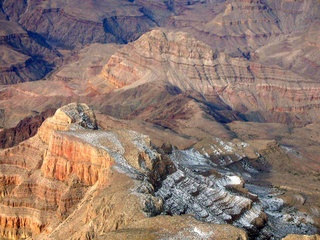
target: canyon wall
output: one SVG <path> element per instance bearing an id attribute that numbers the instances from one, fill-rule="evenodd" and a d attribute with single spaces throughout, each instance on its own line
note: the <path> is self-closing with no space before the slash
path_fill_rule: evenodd
<path id="1" fill-rule="evenodd" d="M 70 217 L 71 213 L 82 207 L 86 208 L 86 214 L 91 214 L 90 209 L 91 200 L 84 205 L 86 197 L 96 201 L 101 201 L 100 194 L 121 179 L 112 177 L 120 175 L 111 167 L 116 164 L 124 170 L 128 171 L 139 179 L 144 174 L 150 177 L 154 175 L 155 181 L 166 173 L 168 166 L 164 166 L 160 161 L 161 157 L 156 151 L 151 149 L 150 140 L 146 136 L 130 131 L 119 130 L 114 132 L 98 130 L 94 113 L 84 104 L 73 103 L 57 110 L 54 116 L 46 119 L 36 135 L 14 147 L 5 149 L 0 152 L 0 160 L 1 168 L 0 175 L 1 211 L 0 218 L 2 238 L 17 239 L 24 237 L 35 237 L 40 234 L 48 234 Z M 116 208 L 110 221 L 115 222 L 106 229 L 114 230 L 133 221 L 138 220 L 137 213 L 142 219 L 144 204 L 136 203 L 132 209 L 133 213 L 127 217 L 121 217 L 124 208 Z M 126 184 L 135 185 L 126 177 L 122 177 L 124 186 L 121 194 L 128 194 Z M 155 166 L 160 170 L 153 174 Z M 86 216 L 81 221 L 88 223 Z M 128 198 L 135 199 L 133 195 Z M 160 201 L 154 197 L 154 201 Z M 156 211 L 147 209 L 144 211 Z M 140 202 L 136 199 L 131 201 Z M 118 221 L 128 219 L 123 222 Z M 87 229 L 83 229 L 84 234 Z"/>
<path id="2" fill-rule="evenodd" d="M 129 89 L 148 82 L 161 82 L 175 86 L 185 92 L 198 93 L 213 104 L 222 105 L 221 102 L 225 103 L 230 108 L 240 113 L 244 120 L 303 124 L 316 121 L 319 117 L 313 109 L 319 105 L 319 82 L 309 79 L 275 66 L 271 67 L 249 61 L 243 58 L 235 58 L 223 53 L 217 54 L 207 45 L 182 32 L 169 32 L 165 30 L 154 30 L 142 36 L 135 42 L 127 45 L 112 56 L 101 72 L 101 76 L 106 80 L 105 84 L 114 88 Z"/>
<path id="3" fill-rule="evenodd" d="M 85 106 L 75 104 L 68 108 L 74 111 L 68 111 L 68 109 L 58 110 L 55 116 L 47 119 L 41 127 L 38 134 L 14 147 L 1 151 L 1 220 L 1 235 L 6 238 L 15 238 L 28 237 L 41 232 L 50 225 L 55 226 L 71 212 L 73 207 L 82 199 L 89 186 L 93 185 L 99 180 L 92 172 L 103 171 L 105 179 L 108 173 L 102 169 L 109 169 L 112 162 L 110 158 L 104 158 L 103 166 L 96 166 L 97 162 L 91 162 L 99 151 L 94 146 L 87 144 L 81 145 L 81 140 L 71 138 L 72 144 L 66 145 L 67 139 L 63 137 L 58 138 L 59 134 L 58 130 L 68 130 L 71 123 L 81 129 L 84 121 L 93 128 L 96 128 L 94 114 Z M 49 160 L 55 160 L 60 161 L 65 154 L 68 158 L 64 158 L 67 163 L 71 165 L 72 170 L 68 172 L 64 171 L 65 166 Z M 76 153 L 75 149 L 81 155 L 81 159 L 71 153 Z M 71 164 L 78 160 L 82 160 L 80 165 Z M 49 168 L 55 168 L 54 174 L 49 173 Z M 65 150 L 64 154 L 58 150 Z M 80 117 L 78 110 L 82 113 Z M 70 115 L 66 115 L 67 110 Z"/>

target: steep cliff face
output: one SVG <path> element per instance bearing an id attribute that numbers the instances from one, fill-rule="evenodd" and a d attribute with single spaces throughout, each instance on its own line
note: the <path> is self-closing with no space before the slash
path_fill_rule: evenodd
<path id="1" fill-rule="evenodd" d="M 45 168 L 43 163 L 46 158 L 46 154 L 50 142 L 48 134 L 53 134 L 54 128 L 54 124 L 50 124 L 53 120 L 57 125 L 55 129 L 66 130 L 71 123 L 75 124 L 78 123 L 80 128 L 83 121 L 95 127 L 94 117 L 86 106 L 78 105 L 73 105 L 74 111 L 69 111 L 68 114 L 78 113 L 76 116 L 70 116 L 62 113 L 58 114 L 42 126 L 38 134 L 34 137 L 22 143 L 15 147 L 1 151 L 1 210 L 1 230 L 1 235 L 6 238 L 16 238 L 27 237 L 41 232 L 50 224 L 56 225 L 67 214 L 69 214 L 72 207 L 82 199 L 87 188 L 81 183 L 86 181 L 71 173 L 67 176 L 69 181 L 61 182 L 46 178 L 46 174 L 41 170 L 41 166 Z M 81 117 L 78 111 L 82 113 Z"/>
<path id="2" fill-rule="evenodd" d="M 74 136 L 65 134 L 53 133 L 50 138 L 48 150 L 44 157 L 44 161 L 42 167 L 42 171 L 45 177 L 54 178 L 60 181 L 67 180 L 70 175 L 74 174 L 86 185 L 92 185 L 97 182 L 101 173 L 100 169 L 105 168 L 109 169 L 112 162 L 111 157 L 107 155 L 104 151 L 100 151 L 90 145 L 90 144 L 77 140 Z M 88 132 L 83 134 L 89 134 Z"/>
<path id="3" fill-rule="evenodd" d="M 0 174 L 1 212 L 1 237 L 13 239 L 35 236 L 41 233 L 46 235 L 52 231 L 74 211 L 83 207 L 87 209 L 83 214 L 91 214 L 91 201 L 85 202 L 87 198 L 91 199 L 98 193 L 99 197 L 93 199 L 100 202 L 103 191 L 107 191 L 108 187 L 121 179 L 112 177 L 118 175 L 112 167 L 116 164 L 123 171 L 130 173 L 138 179 L 143 175 L 157 178 L 166 173 L 167 166 L 158 163 L 162 157 L 156 151 L 151 149 L 150 142 L 146 136 L 130 131 L 121 130 L 114 132 L 98 131 L 94 113 L 84 104 L 71 104 L 57 110 L 55 115 L 45 121 L 35 136 L 15 147 L 0 151 L 1 170 Z M 114 212 L 109 220 L 115 222 L 107 228 L 113 230 L 143 217 L 144 203 L 140 203 L 133 195 L 128 197 L 137 204 L 133 204 L 132 213 L 125 217 L 122 216 L 124 209 L 121 207 L 113 209 L 112 205 L 103 206 Z M 132 180 L 124 178 L 123 183 L 118 183 L 118 187 L 124 184 L 121 194 L 129 195 L 126 184 L 133 186 Z M 162 201 L 149 195 L 148 199 L 157 202 Z M 83 217 L 82 221 L 89 225 L 87 217 Z M 146 208 L 146 212 L 157 211 L 152 208 Z M 155 174 L 151 174 L 156 166 L 159 171 Z M 81 229 L 81 233 L 85 234 L 88 229 Z M 64 223 L 69 227 L 68 221 Z M 115 201 L 120 201 L 116 197 Z"/>

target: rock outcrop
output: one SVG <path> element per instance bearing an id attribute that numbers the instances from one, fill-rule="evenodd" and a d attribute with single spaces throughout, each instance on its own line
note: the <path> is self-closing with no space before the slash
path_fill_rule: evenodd
<path id="1" fill-rule="evenodd" d="M 67 130 L 72 124 L 77 128 L 96 128 L 95 118 L 92 112 L 85 105 L 73 104 L 57 111 L 55 116 L 47 119 L 41 127 L 37 135 L 22 143 L 15 147 L 1 151 L 1 210 L 1 222 L 2 236 L 8 238 L 18 238 L 31 236 L 34 234 L 38 234 L 51 224 L 55 227 L 63 218 L 69 214 L 72 207 L 82 199 L 87 189 L 84 184 L 93 185 L 98 179 L 94 178 L 88 182 L 84 174 L 80 174 L 72 164 L 73 171 L 66 173 L 57 167 L 58 176 L 62 176 L 62 181 L 54 180 L 54 177 L 60 178 L 46 174 L 47 165 L 49 156 L 56 152 L 51 153 L 49 150 L 54 149 L 52 140 L 57 140 L 53 135 L 59 130 Z M 90 154 L 83 157 L 82 170 L 90 168 Z M 60 146 L 64 141 L 57 141 L 55 146 Z M 86 152 L 90 152 L 89 148 Z M 67 176 L 61 174 L 68 174 Z"/>
<path id="2" fill-rule="evenodd" d="M 87 198 L 100 202 L 103 197 L 103 192 L 108 190 L 109 186 L 122 179 L 123 183 L 117 183 L 119 187 L 123 189 L 121 194 L 130 195 L 127 184 L 134 186 L 133 180 L 127 177 L 111 177 L 119 175 L 112 166 L 116 166 L 120 170 L 132 175 L 134 179 L 143 180 L 144 176 L 157 180 L 162 179 L 169 169 L 161 163 L 161 155 L 151 148 L 149 139 L 145 136 L 131 131 L 119 130 L 114 132 L 98 130 L 94 113 L 84 104 L 78 104 L 74 103 L 58 109 L 53 117 L 46 119 L 35 136 L 21 143 L 15 147 L 0 151 L 0 162 L 1 166 L 0 177 L 0 187 L 1 199 L 0 203 L 1 233 L 2 237 L 15 239 L 25 237 L 34 237 L 39 234 L 48 234 L 58 227 L 68 226 L 68 219 L 73 218 L 71 214 L 83 207 L 87 209 L 86 214 L 92 214 L 90 205 L 92 201 L 86 202 Z M 123 210 L 122 206 L 112 210 L 114 217 L 109 219 L 115 223 L 108 227 L 108 231 L 117 229 L 139 219 L 137 213 L 142 219 L 144 211 L 153 215 L 152 211 L 159 212 L 161 207 L 161 200 L 142 190 L 138 190 L 145 200 L 141 202 L 136 197 L 137 204 L 133 204 L 132 213 L 123 218 Z M 111 211 L 113 203 L 109 202 L 106 206 Z M 86 217 L 80 220 L 90 225 Z M 154 207 L 149 207 L 150 201 L 155 203 Z M 135 199 L 134 194 L 127 199 Z M 120 201 L 116 197 L 111 201 Z M 81 232 L 86 234 L 86 228 Z M 118 190 L 112 188 L 112 192 Z M 105 212 L 101 213 L 105 216 Z"/>
<path id="3" fill-rule="evenodd" d="M 134 232 L 136 237 L 149 236 L 155 238 L 161 236 L 210 237 L 214 231 L 218 239 L 233 238 L 247 239 L 246 232 L 230 226 L 220 226 L 214 225 L 230 223 L 248 231 L 251 236 L 256 236 L 257 230 L 263 229 L 261 236 L 283 236 L 291 229 L 298 233 L 302 231 L 314 233 L 314 228 L 310 227 L 310 222 L 303 223 L 298 211 L 295 215 L 288 211 L 281 209 L 283 202 L 276 197 L 270 187 L 263 190 L 253 184 L 245 188 L 241 173 L 246 179 L 260 172 L 246 160 L 247 156 L 260 157 L 254 150 L 249 150 L 249 144 L 243 142 L 225 143 L 218 139 L 213 139 L 212 144 L 213 153 L 209 152 L 204 142 L 195 147 L 200 148 L 204 155 L 194 149 L 178 150 L 168 143 L 157 149 L 152 146 L 148 136 L 130 130 L 118 129 L 103 130 L 98 129 L 95 113 L 85 104 L 72 103 L 57 110 L 54 116 L 46 119 L 35 136 L 14 147 L 0 151 L 0 220 L 1 237 L 14 239 L 29 237 L 37 239 L 59 239 L 63 237 L 78 238 L 109 238 L 125 236 Z M 296 218 L 301 229 L 281 218 L 274 218 L 274 211 L 280 211 L 286 216 Z M 171 222 L 176 230 L 169 231 L 159 230 L 159 224 L 165 225 L 167 221 Z M 217 152 L 226 156 L 231 162 L 223 164 L 215 159 Z M 202 223 L 177 215 L 189 214 L 197 219 L 208 223 Z M 153 217 L 162 213 L 172 215 L 171 217 L 160 216 L 146 221 L 145 217 Z M 227 168 L 231 163 L 237 165 L 233 169 L 237 171 L 237 175 Z M 180 233 L 181 229 L 188 228 L 193 227 L 186 233 Z M 282 226 L 281 230 L 274 228 L 272 224 Z M 307 215 L 300 215 L 312 222 Z M 266 212 L 272 221 L 270 226 Z M 235 155 L 231 158 L 231 148 Z M 227 233 L 221 229 L 229 229 Z"/>
<path id="4" fill-rule="evenodd" d="M 211 166 L 208 160 L 196 151 L 188 150 L 190 151 L 174 151 L 172 155 L 173 162 L 176 164 L 178 170 L 173 174 L 167 177 L 163 182 L 161 187 L 156 194 L 162 197 L 165 201 L 164 208 L 164 212 L 171 214 L 180 215 L 185 213 L 194 215 L 197 219 L 208 222 L 221 223 L 230 223 L 239 221 L 241 225 L 249 228 L 255 227 L 253 223 L 259 218 L 263 225 L 267 218 L 261 207 L 252 201 L 255 197 L 249 193 L 248 196 L 238 196 L 242 194 L 234 194 L 229 192 L 226 188 L 233 185 L 242 186 L 243 182 L 238 176 L 223 173 Z"/>

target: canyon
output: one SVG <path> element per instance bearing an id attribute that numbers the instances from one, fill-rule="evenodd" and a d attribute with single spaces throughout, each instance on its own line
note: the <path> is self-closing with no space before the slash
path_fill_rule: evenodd
<path id="1" fill-rule="evenodd" d="M 320 59 L 319 30 L 320 2 L 315 0 L 280 1 L 270 0 L 222 0 L 118 1 L 110 0 L 70 1 L 32 0 L 20 2 L 5 0 L 0 2 L 0 174 L 0 238 L 7 239 L 246 239 L 319 239 L 320 217 L 319 190 L 320 174 L 320 147 L 319 117 L 320 96 L 319 68 Z"/>

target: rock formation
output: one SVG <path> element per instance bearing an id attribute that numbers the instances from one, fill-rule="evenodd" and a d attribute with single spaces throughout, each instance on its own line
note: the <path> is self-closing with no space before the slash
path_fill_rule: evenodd
<path id="1" fill-rule="evenodd" d="M 135 82 L 132 87 L 155 79 L 163 81 L 181 89 L 196 92 L 210 104 L 217 107 L 213 111 L 219 122 L 238 120 L 268 122 L 279 122 L 288 124 L 303 125 L 317 120 L 319 116 L 312 109 L 318 106 L 317 94 L 318 84 L 316 77 L 319 47 L 316 43 L 318 34 L 316 30 L 319 8 L 317 1 L 280 2 L 274 1 L 242 1 L 238 2 L 204 1 L 171 1 L 156 3 L 149 1 L 114 1 L 111 9 L 106 1 L 77 4 L 73 2 L 68 5 L 62 1 L 55 4 L 49 1 L 33 2 L 19 5 L 7 0 L 1 8 L 10 19 L 10 24 L 16 25 L 15 21 L 28 30 L 28 35 L 44 46 L 61 45 L 68 47 L 82 46 L 94 42 L 109 42 L 106 36 L 113 35 L 113 42 L 130 42 L 156 26 L 169 27 L 173 30 L 155 30 L 143 36 L 136 42 L 127 46 L 113 55 L 100 74 L 96 76 L 100 69 L 101 65 L 92 64 L 85 74 L 76 76 L 68 73 L 73 63 L 53 76 L 54 80 L 72 81 L 68 86 L 76 94 L 92 96 L 114 90 Z M 62 50 L 64 62 L 75 61 L 82 55 L 77 55 L 77 51 Z M 64 104 L 55 99 L 49 107 L 58 107 Z M 293 46 L 298 46 L 301 51 L 295 52 Z M 297 59 L 293 65 L 290 60 L 293 56 Z M 176 35 L 177 27 L 184 32 Z M 71 28 L 64 28 L 65 24 L 75 26 Z M 48 59 L 49 53 L 40 53 Z M 60 66 L 62 59 L 54 61 Z M 138 29 L 135 34 L 129 29 Z M 127 57 L 128 51 L 133 58 Z M 285 5 L 291 10 L 286 11 Z M 82 101 L 89 102 L 85 97 Z M 117 106 L 122 103 L 112 103 Z"/>
<path id="2" fill-rule="evenodd" d="M 275 66 L 271 67 L 251 62 L 243 58 L 233 58 L 223 53 L 215 55 L 212 49 L 207 45 L 182 32 L 169 32 L 162 30 L 154 30 L 142 36 L 135 42 L 126 46 L 113 55 L 106 66 L 102 70 L 101 74 L 105 79 L 104 85 L 113 88 L 121 88 L 125 86 L 132 88 L 147 82 L 163 82 L 174 86 L 183 91 L 197 93 L 212 104 L 220 106 L 227 111 L 231 109 L 240 113 L 241 119 L 262 122 L 275 122 L 301 124 L 317 121 L 318 116 L 313 109 L 317 107 L 319 98 L 318 94 L 319 84 L 314 80 L 304 78 L 298 75 Z"/>
<path id="3" fill-rule="evenodd" d="M 80 3 L 73 1 L 66 3 L 65 1 L 53 2 L 48 0 L 39 2 L 33 1 L 18 3 L 11 0 L 2 2 L 0 10 L 7 25 L 18 24 L 28 31 L 28 35 L 34 40 L 42 45 L 58 47 L 66 49 L 80 48 L 86 44 L 99 43 L 126 43 L 131 42 L 150 30 L 159 26 L 174 29 L 179 29 L 190 34 L 204 42 L 214 49 L 228 53 L 234 56 L 243 56 L 248 59 L 252 59 L 258 50 L 269 44 L 274 49 L 287 52 L 285 44 L 296 40 L 295 35 L 303 35 L 309 31 L 311 39 L 317 37 L 318 33 L 311 30 L 317 26 L 319 7 L 317 0 L 307 1 L 276 1 L 272 0 L 263 2 L 259 1 L 164 1 L 160 2 L 148 1 L 95 1 Z M 302 47 L 303 51 L 297 52 L 299 59 L 293 66 L 287 65 L 287 67 L 310 77 L 309 70 L 315 71 L 316 66 L 307 66 L 305 59 L 312 65 L 316 64 L 318 57 L 310 53 L 318 48 L 316 44 L 306 44 L 298 40 Z M 272 57 L 281 68 L 286 60 L 285 56 L 276 55 Z M 62 51 L 65 56 L 56 62 L 63 61 L 68 57 L 68 51 Z M 29 72 L 36 76 L 38 66 Z M 49 71 L 42 71 L 42 77 Z M 265 61 L 270 62 L 271 58 Z M 308 42 L 309 37 L 305 37 Z M 17 68 L 22 68 L 23 64 Z"/>
<path id="4" fill-rule="evenodd" d="M 242 180 L 237 176 L 224 174 L 210 166 L 210 162 L 201 155 L 195 151 L 190 150 L 185 152 L 181 151 L 174 151 L 172 158 L 178 169 L 175 173 L 167 177 L 162 184 L 162 186 L 156 194 L 165 199 L 164 212 L 171 214 L 180 215 L 185 213 L 189 213 L 193 215 L 198 219 L 209 222 L 224 223 L 238 221 L 242 221 L 241 224 L 245 224 L 249 226 L 260 217 L 262 222 L 266 220 L 266 216 L 258 206 L 254 206 L 253 202 L 250 198 L 250 194 L 246 197 L 235 195 L 226 190 L 226 186 L 238 185 L 242 185 Z M 244 218 L 239 220 L 240 217 Z"/>
<path id="5" fill-rule="evenodd" d="M 229 226 L 222 227 L 214 224 L 229 223 L 248 230 L 251 235 L 258 229 L 263 228 L 268 218 L 264 212 L 263 207 L 272 212 L 273 208 L 268 209 L 264 206 L 265 202 L 259 192 L 253 194 L 243 187 L 243 180 L 228 169 L 216 164 L 207 156 L 201 154 L 194 149 L 184 150 L 177 150 L 169 144 L 165 144 L 159 149 L 153 147 L 148 136 L 130 130 L 120 129 L 104 130 L 98 129 L 95 115 L 86 104 L 72 103 L 57 110 L 54 116 L 46 119 L 35 136 L 21 143 L 17 146 L 0 151 L 1 178 L 0 227 L 2 237 L 13 239 L 24 237 L 58 239 L 63 237 L 78 238 L 104 238 L 124 236 L 138 231 L 136 237 L 145 236 L 156 238 L 163 236 L 188 236 L 192 237 L 201 236 L 210 237 L 212 232 L 219 233 L 218 238 L 224 239 L 228 234 L 233 238 L 247 239 L 247 235 L 242 230 Z M 158 229 L 160 223 L 165 225 L 167 221 L 171 222 L 176 230 L 166 231 Z M 188 217 L 174 216 L 187 213 L 207 223 L 202 223 Z M 237 144 L 233 146 L 239 150 L 248 147 L 248 143 Z M 145 217 L 153 217 L 161 213 L 173 215 L 172 217 L 159 216 L 146 221 Z M 307 223 L 301 223 L 305 231 L 315 232 Z M 267 203 L 280 200 L 269 196 Z M 229 150 L 231 143 L 227 143 L 224 149 Z M 185 228 L 191 229 L 186 233 L 180 233 Z M 243 154 L 235 163 L 245 158 Z M 256 191 L 255 185 L 251 185 L 252 190 Z M 124 229 L 119 232 L 112 232 L 118 229 Z M 270 234 L 269 229 L 263 234 Z M 222 228 L 231 231 L 226 232 Z M 294 225 L 289 227 L 295 229 Z"/>
<path id="6" fill-rule="evenodd" d="M 93 130 L 97 128 L 95 117 L 92 111 L 85 104 L 71 104 L 57 110 L 53 117 L 46 119 L 36 135 L 15 147 L 4 150 L 0 152 L 1 172 L 1 235 L 6 238 L 17 238 L 34 236 L 43 233 L 48 234 L 58 226 L 68 216 L 74 211 L 77 205 L 82 206 L 85 199 L 93 193 L 100 193 L 107 190 L 110 185 L 122 178 L 113 179 L 112 174 L 119 176 L 111 166 L 116 165 L 124 171 L 129 172 L 139 179 L 142 174 L 148 176 L 155 174 L 154 179 L 161 178 L 161 174 L 165 174 L 168 166 L 162 166 L 158 163 L 160 156 L 156 151 L 151 149 L 147 137 L 131 131 L 124 131 L 110 132 Z M 113 230 L 128 223 L 118 223 L 122 209 L 117 208 L 114 219 L 115 223 L 107 228 Z M 132 211 L 136 212 L 141 207 L 139 215 L 143 216 L 142 208 L 146 206 L 139 204 Z M 136 214 L 132 213 L 128 218 L 137 220 Z M 158 168 L 157 174 L 153 173 L 155 165 Z M 145 208 L 146 212 L 156 210 Z M 89 209 L 89 202 L 84 207 Z M 128 180 L 123 180 L 125 185 Z M 147 199 L 152 199 L 151 194 Z M 98 197 L 95 201 L 101 201 Z M 130 185 L 134 185 L 131 180 Z"/>
<path id="7" fill-rule="evenodd" d="M 81 3 L 73 1 L 68 3 L 63 1 L 55 2 L 48 1 L 36 2 L 28 2 L 25 4 L 17 4 L 12 1 L 6 1 L 2 7 L 9 18 L 18 22 L 30 31 L 39 34 L 47 39 L 51 43 L 57 46 L 69 48 L 90 43 L 103 43 L 116 42 L 125 43 L 134 40 L 142 34 L 158 24 L 170 14 L 163 3 L 154 3 L 150 1 L 142 3 L 140 1 L 132 2 L 123 0 L 121 1 L 94 1 Z M 161 12 L 156 14 L 155 10 Z M 159 15 L 164 13 L 164 16 Z"/>

